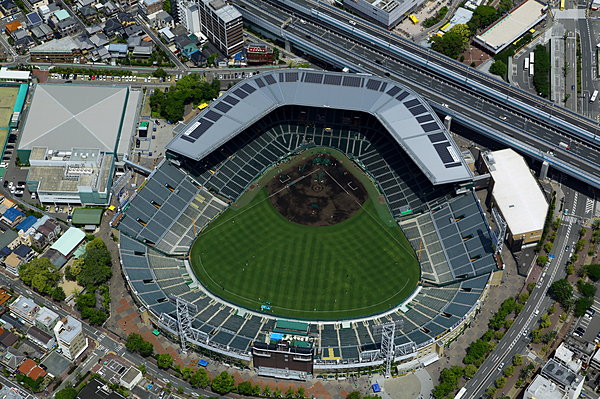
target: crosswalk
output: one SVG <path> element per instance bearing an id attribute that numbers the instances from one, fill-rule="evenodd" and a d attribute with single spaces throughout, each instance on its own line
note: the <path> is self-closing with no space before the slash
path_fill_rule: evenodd
<path id="1" fill-rule="evenodd" d="M 594 200 L 590 198 L 586 198 L 585 211 L 585 213 L 586 215 L 593 212 L 594 208 L 595 201 Z"/>

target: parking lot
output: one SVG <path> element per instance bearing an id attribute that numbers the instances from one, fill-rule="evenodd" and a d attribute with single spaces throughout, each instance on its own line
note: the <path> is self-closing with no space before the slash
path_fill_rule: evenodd
<path id="1" fill-rule="evenodd" d="M 61 81 L 65 83 L 72 83 L 77 81 L 82 82 L 91 81 L 98 82 L 129 83 L 127 84 L 136 83 L 170 83 L 176 81 L 177 77 L 159 78 L 151 76 L 139 76 L 135 75 L 121 76 L 117 76 L 100 74 L 94 74 L 90 75 L 84 74 L 69 74 L 49 73 L 48 80 Z"/>

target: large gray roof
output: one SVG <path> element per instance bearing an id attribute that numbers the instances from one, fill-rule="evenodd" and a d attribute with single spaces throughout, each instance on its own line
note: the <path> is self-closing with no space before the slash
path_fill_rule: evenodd
<path id="1" fill-rule="evenodd" d="M 63 150 L 76 147 L 81 148 L 96 148 L 102 151 L 111 153 L 115 151 L 121 129 L 124 134 L 130 134 L 131 126 L 134 122 L 130 114 L 136 112 L 135 104 L 130 104 L 130 98 L 129 88 L 125 86 L 116 87 L 102 86 L 46 84 L 40 84 L 36 87 L 19 143 L 19 149 L 31 149 L 35 147 L 45 147 L 56 150 Z"/>
<path id="2" fill-rule="evenodd" d="M 433 184 L 439 184 L 471 180 L 472 175 L 461 155 L 460 151 L 441 122 L 429 105 L 413 91 L 390 80 L 374 76 L 299 69 L 301 70 L 270 71 L 244 80 L 238 83 L 185 126 L 175 138 L 167 145 L 167 149 L 195 160 L 202 159 L 255 122 L 278 107 L 288 105 L 333 108 L 367 112 L 374 115 L 420 168 Z"/>

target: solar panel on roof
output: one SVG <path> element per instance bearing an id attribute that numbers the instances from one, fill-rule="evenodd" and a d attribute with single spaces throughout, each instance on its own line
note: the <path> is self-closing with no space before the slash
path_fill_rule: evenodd
<path id="1" fill-rule="evenodd" d="M 369 79 L 367 82 L 366 86 L 368 89 L 376 91 L 380 89 L 379 88 L 381 83 L 382 82 L 374 79 Z"/>
<path id="2" fill-rule="evenodd" d="M 430 123 L 423 124 L 421 125 L 424 131 L 426 132 L 430 132 L 436 130 L 440 129 L 439 128 L 438 124 L 434 122 Z"/>
<path id="3" fill-rule="evenodd" d="M 417 99 L 415 98 L 408 101 L 404 102 L 404 105 L 408 108 L 414 107 L 420 104 L 420 101 Z"/>
<path id="4" fill-rule="evenodd" d="M 443 163 L 450 163 L 454 162 L 454 160 L 452 156 L 448 150 L 449 145 L 446 141 L 446 143 L 442 143 L 434 144 L 434 147 L 439 156 Z"/>
<path id="5" fill-rule="evenodd" d="M 246 92 L 250 94 L 256 90 L 253 86 L 247 83 L 245 83 L 241 88 L 246 91 Z"/>
<path id="6" fill-rule="evenodd" d="M 223 102 L 219 102 L 213 107 L 220 111 L 224 113 L 225 113 L 233 107 Z"/>
<path id="7" fill-rule="evenodd" d="M 323 75 L 322 74 L 312 73 L 307 72 L 304 77 L 304 82 L 310 83 L 321 84 L 323 79 Z"/>
<path id="8" fill-rule="evenodd" d="M 361 87 L 362 83 L 362 78 L 354 76 L 344 76 L 343 79 L 342 86 L 357 87 Z"/>
<path id="9" fill-rule="evenodd" d="M 298 73 L 296 72 L 285 72 L 286 82 L 296 82 L 298 79 Z"/>
<path id="10" fill-rule="evenodd" d="M 229 104 L 234 105 L 235 105 L 240 101 L 234 97 L 230 95 L 226 95 L 228 96 L 224 97 L 222 101 L 224 101 Z"/>
<path id="11" fill-rule="evenodd" d="M 324 84 L 335 85 L 340 85 L 342 80 L 342 77 L 338 75 L 325 75 L 324 82 Z"/>
<path id="12" fill-rule="evenodd" d="M 427 136 L 432 143 L 440 142 L 442 141 L 446 141 L 446 136 L 442 133 L 434 133 L 436 134 L 431 134 Z"/>
<path id="13" fill-rule="evenodd" d="M 200 123 L 198 127 L 188 135 L 190 136 L 197 139 L 213 125 L 213 122 L 207 119 L 202 118 L 199 122 Z"/>
<path id="14" fill-rule="evenodd" d="M 266 75 L 264 78 L 266 82 L 270 85 L 275 84 L 276 82 L 276 81 L 272 75 Z"/>
<path id="15" fill-rule="evenodd" d="M 379 91 L 381 91 L 381 92 L 385 91 L 387 87 L 387 83 L 385 82 L 381 82 L 381 88 L 380 86 Z"/>
<path id="16" fill-rule="evenodd" d="M 215 122 L 219 119 L 220 119 L 222 115 L 217 113 L 212 110 L 209 110 L 205 115 L 204 117 L 211 120 L 211 121 Z"/>
<path id="17" fill-rule="evenodd" d="M 260 88 L 264 87 L 266 85 L 262 79 L 260 78 L 256 78 L 255 80 L 257 84 Z"/>
<path id="18" fill-rule="evenodd" d="M 195 139 L 193 139 L 190 137 L 186 135 L 181 135 L 181 138 L 192 143 L 195 142 Z"/>
<path id="19" fill-rule="evenodd" d="M 409 93 L 405 91 L 401 93 L 396 97 L 398 101 L 401 101 L 409 95 Z"/>
<path id="20" fill-rule="evenodd" d="M 389 95 L 393 97 L 394 96 L 402 90 L 399 87 L 395 86 L 394 86 L 386 93 Z"/>
<path id="21" fill-rule="evenodd" d="M 243 99 L 247 96 L 249 94 L 239 88 L 235 90 L 234 89 L 233 94 L 234 94 L 240 98 Z"/>
<path id="22" fill-rule="evenodd" d="M 410 108 L 409 109 L 409 110 L 414 116 L 419 115 L 428 111 L 427 110 L 423 105 L 418 105 L 418 106 Z"/>
<path id="23" fill-rule="evenodd" d="M 434 119 L 430 114 L 425 114 L 427 115 L 424 115 L 417 117 L 416 118 L 419 123 L 424 123 Z"/>

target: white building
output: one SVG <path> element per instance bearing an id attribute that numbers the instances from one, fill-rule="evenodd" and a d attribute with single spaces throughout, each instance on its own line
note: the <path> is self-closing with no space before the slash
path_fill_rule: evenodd
<path id="1" fill-rule="evenodd" d="M 186 29 L 188 32 L 192 33 L 197 36 L 201 34 L 200 13 L 198 5 L 191 3 L 180 3 L 179 12 L 179 16 L 181 23 Z"/>
<path id="2" fill-rule="evenodd" d="M 344 7 L 357 12 L 368 19 L 372 20 L 381 25 L 387 28 L 393 27 L 412 10 L 424 3 L 424 0 L 352 0 L 343 2 Z"/>
<path id="3" fill-rule="evenodd" d="M 21 319 L 30 325 L 32 325 L 37 314 L 40 308 L 33 300 L 25 296 L 21 295 L 12 303 L 9 306 L 10 311 L 20 319 Z"/>
<path id="4" fill-rule="evenodd" d="M 88 346 L 88 340 L 83 331 L 82 327 L 82 323 L 69 315 L 67 317 L 60 320 L 54 327 L 54 334 L 59 347 L 67 358 L 74 361 L 79 357 Z"/>
<path id="5" fill-rule="evenodd" d="M 524 399 L 576 399 L 581 394 L 585 379 L 584 377 L 570 370 L 553 359 L 550 359 L 543 368 L 540 375 L 535 378 L 526 390 L 524 394 Z"/>
<path id="6" fill-rule="evenodd" d="M 128 370 L 120 377 L 120 385 L 131 391 L 142 379 L 142 372 L 136 368 L 131 365 Z"/>
<path id="7" fill-rule="evenodd" d="M 34 325 L 41 330 L 48 334 L 53 334 L 53 329 L 59 319 L 59 315 L 50 309 L 46 307 L 42 307 L 38 313 L 35 318 Z"/>

